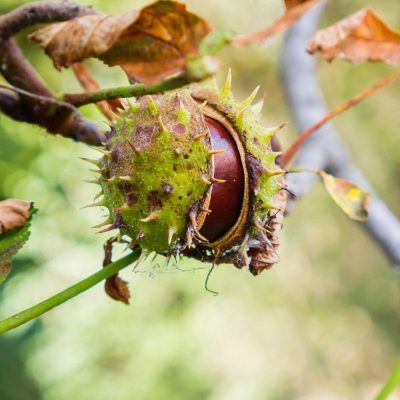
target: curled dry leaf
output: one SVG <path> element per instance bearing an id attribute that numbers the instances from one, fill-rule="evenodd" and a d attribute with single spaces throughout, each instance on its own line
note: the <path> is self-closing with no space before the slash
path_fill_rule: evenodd
<path id="1" fill-rule="evenodd" d="M 4 281 L 11 269 L 11 259 L 13 257 L 29 238 L 29 229 L 31 218 L 34 212 L 34 210 L 31 202 L 9 199 L 11 200 L 0 201 L 0 284 Z"/>
<path id="2" fill-rule="evenodd" d="M 131 296 L 127 282 L 123 280 L 116 274 L 106 280 L 105 285 L 105 291 L 111 298 L 115 300 L 120 301 L 126 304 L 129 304 L 129 300 Z"/>
<path id="3" fill-rule="evenodd" d="M 277 20 L 270 26 L 258 32 L 247 34 L 239 35 L 234 39 L 234 43 L 238 45 L 247 45 L 255 41 L 264 41 L 276 34 L 291 26 L 312 7 L 321 0 L 285 0 L 286 8 L 287 10 L 285 14 Z"/>
<path id="4" fill-rule="evenodd" d="M 7 231 L 23 226 L 29 216 L 29 212 L 32 204 L 27 201 L 8 199 L 0 202 L 0 234 L 6 233 Z"/>
<path id="5" fill-rule="evenodd" d="M 353 220 L 364 221 L 368 218 L 368 210 L 371 197 L 369 193 L 364 192 L 354 184 L 346 180 L 339 178 L 337 178 L 321 170 L 319 173 L 328 192 L 337 205 Z"/>
<path id="6" fill-rule="evenodd" d="M 400 33 L 393 30 L 370 8 L 366 8 L 315 34 L 308 47 L 308 51 L 312 54 L 320 50 L 327 61 L 331 61 L 336 58 L 342 58 L 354 62 L 372 61 L 375 62 L 383 62 L 394 65 L 400 65 Z"/>
<path id="7" fill-rule="evenodd" d="M 106 294 L 115 300 L 120 301 L 126 304 L 129 304 L 129 300 L 131 296 L 129 290 L 128 283 L 120 278 L 118 273 L 106 279 L 104 287 Z M 117 243 L 117 238 L 114 237 L 107 240 L 104 245 L 104 254 L 103 267 L 106 268 L 112 261 L 112 256 L 113 246 L 116 241 Z"/>
<path id="8" fill-rule="evenodd" d="M 57 68 L 65 67 L 89 57 L 95 57 L 100 59 L 110 66 L 118 65 L 123 68 L 129 77 L 148 85 L 158 82 L 172 75 L 185 72 L 188 56 L 198 55 L 200 42 L 211 30 L 207 22 L 186 10 L 185 5 L 171 1 L 159 1 L 140 10 L 133 10 L 124 14 L 110 16 L 102 14 L 90 15 L 51 25 L 33 33 L 30 37 L 40 45 L 52 59 Z"/>

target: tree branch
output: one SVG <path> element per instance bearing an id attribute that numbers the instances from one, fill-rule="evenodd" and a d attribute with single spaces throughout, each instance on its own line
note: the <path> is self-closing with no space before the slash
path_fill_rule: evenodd
<path id="1" fill-rule="evenodd" d="M 0 321 L 0 334 L 1 334 L 17 327 L 38 317 L 69 300 L 86 291 L 103 280 L 115 275 L 119 271 L 127 267 L 139 259 L 141 251 L 138 247 L 129 254 L 118 260 L 109 264 L 109 265 L 70 287 L 39 303 L 6 319 Z"/>
<path id="2" fill-rule="evenodd" d="M 73 94 L 65 94 L 63 97 L 63 101 L 67 102 L 77 107 L 80 107 L 87 104 L 100 102 L 106 100 L 111 100 L 121 98 L 137 97 L 152 94 L 162 93 L 169 90 L 177 89 L 195 81 L 182 76 L 177 78 L 172 78 L 155 85 L 146 87 L 144 84 L 138 83 L 133 84 L 133 85 L 117 87 L 108 89 L 102 89 L 98 91 L 92 92 Z"/>
<path id="3" fill-rule="evenodd" d="M 23 29 L 38 23 L 60 21 L 95 12 L 91 8 L 68 2 L 54 3 L 37 2 L 23 6 L 5 15 L 0 17 L 0 72 L 9 83 L 23 90 L 16 94 L 10 95 L 2 91 L 0 95 L 0 110 L 12 118 L 44 127 L 49 133 L 57 133 L 69 138 L 91 144 L 99 145 L 105 139 L 104 135 L 95 124 L 87 120 L 73 107 L 58 106 L 54 108 L 57 102 L 51 92 L 15 43 L 10 37 Z M 31 97 L 28 93 L 36 95 Z"/>
<path id="4" fill-rule="evenodd" d="M 317 28 L 324 6 L 321 4 L 312 9 L 290 29 L 286 35 L 281 67 L 285 88 L 296 126 L 299 132 L 304 131 L 330 112 L 325 105 L 320 87 L 317 79 L 316 62 L 314 58 L 307 53 L 305 49 L 309 40 Z M 313 169 L 323 169 L 337 176 L 347 179 L 356 183 L 365 190 L 373 192 L 371 185 L 357 168 L 353 165 L 347 150 L 340 137 L 331 124 L 326 124 L 314 135 L 306 141 L 296 159 L 296 165 Z M 400 223 L 398 219 L 380 198 L 374 194 L 368 219 L 363 225 L 392 262 L 396 268 L 400 269 Z M 297 197 L 303 196 L 315 182 L 318 178 L 310 174 L 289 174 L 288 179 L 289 187 Z"/>
<path id="5" fill-rule="evenodd" d="M 99 13 L 93 9 L 93 8 L 68 1 L 52 2 L 39 1 L 24 5 L 0 17 L 0 42 L 5 41 L 24 29 L 39 23 L 46 23 L 67 20 L 85 15 Z"/>

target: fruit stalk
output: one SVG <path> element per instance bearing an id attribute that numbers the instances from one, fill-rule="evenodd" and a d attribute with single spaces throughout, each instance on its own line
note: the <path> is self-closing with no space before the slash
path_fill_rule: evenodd
<path id="1" fill-rule="evenodd" d="M 126 256 L 110 264 L 106 267 L 68 288 L 45 300 L 4 320 L 0 321 L 0 334 L 4 333 L 36 318 L 89 289 L 101 281 L 114 275 L 119 271 L 134 263 L 139 257 L 141 253 L 141 249 L 136 249 Z"/>

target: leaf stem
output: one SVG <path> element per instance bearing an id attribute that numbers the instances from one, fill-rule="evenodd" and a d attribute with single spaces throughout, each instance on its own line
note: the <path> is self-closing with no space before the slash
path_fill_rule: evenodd
<path id="1" fill-rule="evenodd" d="M 284 153 L 281 158 L 281 162 L 283 166 L 286 166 L 298 152 L 306 140 L 322 127 L 324 125 L 335 117 L 352 107 L 358 104 L 398 78 L 400 77 L 400 70 L 397 70 L 391 74 L 356 96 L 335 108 L 331 111 L 319 121 L 306 130 L 302 132 L 294 142 Z"/>
<path id="2" fill-rule="evenodd" d="M 400 385 L 400 359 L 399 361 L 392 372 L 391 375 L 385 385 L 382 389 L 381 391 L 375 399 L 376 400 L 386 400 L 391 393 L 395 390 L 398 385 Z"/>
<path id="3" fill-rule="evenodd" d="M 36 318 L 89 289 L 101 281 L 114 275 L 122 269 L 128 266 L 137 260 L 141 253 L 141 249 L 135 249 L 133 252 L 122 258 L 112 263 L 88 277 L 68 288 L 45 300 L 4 320 L 0 321 L 0 334 L 4 333 Z"/>
<path id="4" fill-rule="evenodd" d="M 152 94 L 162 93 L 166 91 L 179 88 L 193 82 L 191 79 L 179 77 L 181 78 L 173 78 L 162 82 L 158 84 L 146 87 L 144 84 L 136 83 L 132 85 L 99 90 L 93 92 L 74 94 L 65 94 L 62 100 L 77 107 L 80 107 L 91 103 L 95 103 L 107 100 L 111 100 L 121 98 L 125 98 L 134 97 Z"/>

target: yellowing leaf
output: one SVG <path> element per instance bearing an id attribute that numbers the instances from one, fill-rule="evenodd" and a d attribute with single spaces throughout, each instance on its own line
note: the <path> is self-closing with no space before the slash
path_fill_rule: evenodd
<path id="1" fill-rule="evenodd" d="M 362 191 L 361 189 L 354 184 L 346 180 L 339 178 L 337 178 L 321 170 L 319 173 L 328 192 L 337 205 L 353 220 L 364 221 L 368 218 L 368 210 L 370 202 L 370 194 Z"/>
<path id="2" fill-rule="evenodd" d="M 6 200 L 0 202 L 0 284 L 5 280 L 11 268 L 11 259 L 25 243 L 29 237 L 29 228 L 31 218 L 35 210 L 33 208 L 30 202 L 18 200 Z"/>
<path id="3" fill-rule="evenodd" d="M 383 62 L 397 66 L 400 65 L 400 33 L 393 30 L 370 8 L 366 8 L 315 34 L 307 48 L 310 53 L 321 51 L 326 60 L 331 61 L 336 58 L 342 58 L 354 62 L 372 61 L 373 62 Z"/>
<path id="4" fill-rule="evenodd" d="M 111 16 L 100 14 L 84 16 L 69 21 L 53 24 L 32 34 L 31 38 L 39 44 L 53 60 L 57 68 L 65 67 L 89 57 L 97 57 L 110 66 L 120 65 L 131 79 L 140 81 L 147 85 L 158 82 L 172 75 L 185 72 L 186 65 L 188 56 L 198 55 L 200 42 L 211 30 L 207 22 L 186 10 L 185 5 L 172 1 L 159 1 L 141 10 L 133 10 L 124 14 Z"/>

